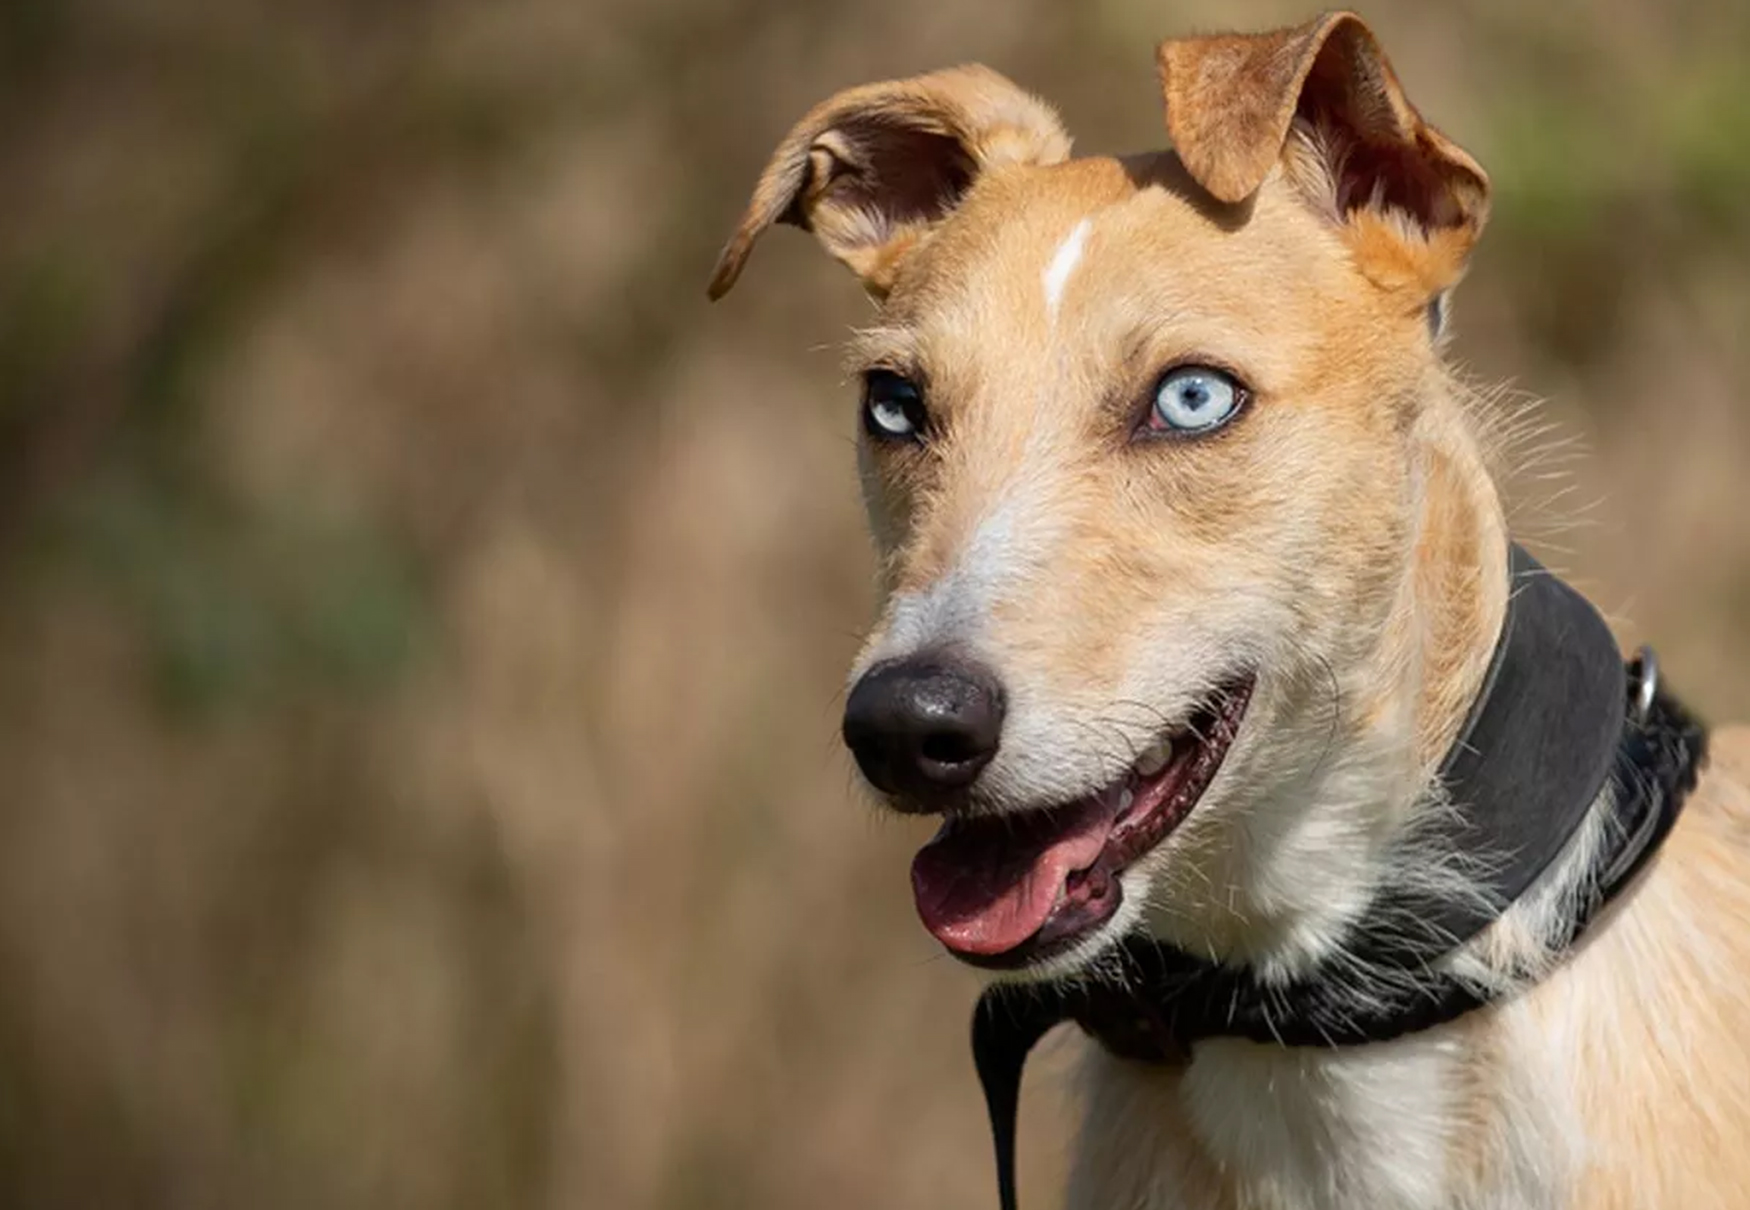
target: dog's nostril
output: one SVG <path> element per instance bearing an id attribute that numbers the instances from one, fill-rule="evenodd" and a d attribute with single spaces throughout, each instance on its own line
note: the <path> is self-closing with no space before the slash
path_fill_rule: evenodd
<path id="1" fill-rule="evenodd" d="M 920 753 L 925 759 L 946 765 L 961 764 L 978 758 L 982 749 L 977 737 L 959 732 L 944 732 L 926 735 L 920 746 Z"/>
<path id="2" fill-rule="evenodd" d="M 846 704 L 843 735 L 868 781 L 909 805 L 926 809 L 944 804 L 972 783 L 997 752 L 1005 713 L 1002 688 L 987 670 L 962 658 L 937 655 L 883 663 L 870 670 L 855 685 Z"/>

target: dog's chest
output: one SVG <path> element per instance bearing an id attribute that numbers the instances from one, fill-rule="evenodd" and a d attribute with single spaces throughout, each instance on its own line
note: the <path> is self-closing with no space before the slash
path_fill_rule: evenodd
<path id="1" fill-rule="evenodd" d="M 1182 1071 L 1155 1070 L 1092 1053 L 1088 1061 L 1087 1113 L 1071 1186 L 1070 1210 L 1176 1210 L 1193 1205 L 1201 1210 L 1471 1210 L 1548 1205 L 1549 1192 L 1516 1156 L 1529 1138 L 1510 1139 L 1469 1094 L 1465 1064 L 1452 1044 L 1430 1039 L 1332 1053 L 1276 1050 L 1238 1041 L 1218 1040 L 1200 1045 L 1192 1063 Z"/>
<path id="2" fill-rule="evenodd" d="M 1203 1046 L 1181 1080 L 1180 1097 L 1191 1136 L 1216 1165 L 1254 1188 L 1259 1205 L 1273 1203 L 1285 1210 L 1321 1210 L 1328 1206 L 1426 1207 L 1441 1204 L 1448 1165 L 1445 1144 L 1452 1115 L 1453 1063 L 1437 1047 L 1380 1047 L 1335 1058 L 1315 1051 L 1278 1052 L 1240 1041 L 1217 1040 Z"/>

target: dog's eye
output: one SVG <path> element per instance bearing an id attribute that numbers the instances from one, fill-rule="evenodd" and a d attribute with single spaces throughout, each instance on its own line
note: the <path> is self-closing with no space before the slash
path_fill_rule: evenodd
<path id="1" fill-rule="evenodd" d="M 1218 428 L 1236 415 L 1246 400 L 1245 388 L 1226 372 L 1207 366 L 1188 365 L 1175 368 L 1166 373 L 1157 385 L 1153 407 L 1144 427 L 1152 431 L 1194 435 Z"/>
<path id="2" fill-rule="evenodd" d="M 864 378 L 863 413 L 865 430 L 875 439 L 890 441 L 915 441 L 921 439 L 926 419 L 921 390 L 914 382 L 892 371 L 878 369 L 867 372 Z"/>

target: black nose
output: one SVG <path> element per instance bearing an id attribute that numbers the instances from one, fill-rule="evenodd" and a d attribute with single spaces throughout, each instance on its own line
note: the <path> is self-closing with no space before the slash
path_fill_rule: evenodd
<path id="1" fill-rule="evenodd" d="M 997 753 L 1004 715 L 1003 689 L 988 671 L 965 660 L 933 654 L 878 664 L 860 678 L 848 696 L 842 735 L 867 779 L 877 788 L 900 797 L 900 804 L 926 810 L 939 805 L 970 784 Z"/>

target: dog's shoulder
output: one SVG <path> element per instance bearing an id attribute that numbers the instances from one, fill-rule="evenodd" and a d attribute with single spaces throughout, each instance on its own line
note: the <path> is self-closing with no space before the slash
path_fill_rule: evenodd
<path id="1" fill-rule="evenodd" d="M 1750 1054 L 1742 1040 L 1750 1030 L 1750 991 L 1741 976 L 1750 966 L 1750 726 L 1733 726 L 1712 732 L 1707 764 L 1662 852 L 1622 914 L 1608 923 L 1562 976 L 1550 981 L 1547 999 L 1563 1009 L 1548 1020 L 1567 1020 L 1578 1071 L 1583 1071 L 1581 1107 L 1597 1152 L 1573 1206 L 1591 1210 L 1631 1210 L 1644 1206 L 1736 1206 L 1750 1204 L 1750 1155 L 1737 1142 L 1750 1127 Z"/>

